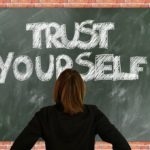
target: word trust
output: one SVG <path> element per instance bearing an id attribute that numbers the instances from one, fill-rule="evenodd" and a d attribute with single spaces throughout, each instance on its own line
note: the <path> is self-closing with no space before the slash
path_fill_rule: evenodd
<path id="1" fill-rule="evenodd" d="M 67 68 L 73 68 L 73 63 L 75 63 L 81 66 L 89 67 L 88 68 L 88 72 L 81 74 L 83 80 L 87 81 L 92 80 L 98 81 L 99 80 L 114 80 L 112 81 L 121 80 L 135 80 L 139 78 L 139 72 L 143 71 L 143 67 L 139 66 L 142 64 L 147 64 L 147 62 L 146 57 L 137 56 L 133 57 L 130 57 L 130 71 L 129 73 L 125 72 L 122 72 L 121 69 L 120 56 L 115 56 L 112 54 L 100 54 L 95 56 L 95 61 L 94 63 L 89 60 L 88 59 L 90 56 L 93 52 L 84 52 L 78 55 L 74 61 L 67 55 L 63 54 L 57 56 L 56 59 L 56 63 L 54 60 L 54 55 L 48 55 L 48 61 L 49 59 L 47 72 L 42 72 L 42 67 L 41 56 L 36 56 L 34 62 L 33 61 L 29 56 L 25 55 L 20 55 L 14 58 L 14 52 L 9 52 L 5 61 L 4 62 L 1 56 L 0 57 L 0 70 L 1 68 L 0 77 L 0 84 L 6 83 L 5 82 L 6 78 L 11 65 L 13 69 L 12 69 L 14 76 L 17 80 L 22 81 L 26 80 L 30 78 L 32 74 L 34 69 L 37 76 L 39 80 L 44 81 L 50 81 L 54 73 L 54 69 L 56 68 L 56 78 L 58 78 L 59 74 L 64 70 Z M 21 64 L 23 63 L 25 67 L 25 71 L 23 72 L 19 70 L 19 65 Z M 65 61 L 65 65 L 62 66 L 62 60 Z M 84 57 L 88 58 L 84 59 L 82 58 Z M 112 64 L 110 64 L 106 63 L 108 62 Z M 110 72 L 112 73 L 108 73 L 108 71 Z"/>
<path id="2" fill-rule="evenodd" d="M 43 44 L 42 35 L 42 31 L 44 31 L 45 35 L 45 41 L 46 48 L 52 48 L 52 44 L 53 46 L 54 44 L 55 48 L 63 48 L 70 49 L 79 48 L 84 50 L 93 48 L 99 45 L 99 48 L 103 48 L 108 49 L 108 31 L 110 30 L 114 30 L 114 24 L 113 22 L 95 23 L 93 25 L 94 20 L 87 20 L 80 23 L 75 22 L 75 27 L 74 34 L 72 40 L 68 40 L 67 35 L 66 29 L 66 25 L 64 24 L 61 25 L 55 22 L 49 23 L 44 22 L 32 23 L 27 23 L 26 26 L 26 30 L 29 31 L 31 30 L 33 39 L 32 40 L 32 46 L 33 48 L 42 49 Z M 89 35 L 89 40 L 85 41 L 81 41 L 80 38 L 81 34 L 84 34 Z M 91 26 L 93 27 L 88 27 Z"/>

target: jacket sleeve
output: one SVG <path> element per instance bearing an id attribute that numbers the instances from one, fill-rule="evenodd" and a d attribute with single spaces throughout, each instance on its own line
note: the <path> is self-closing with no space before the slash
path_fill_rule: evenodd
<path id="1" fill-rule="evenodd" d="M 105 115 L 105 114 L 98 109 L 96 105 L 96 134 L 98 134 L 102 139 L 103 140 L 112 144 L 112 146 L 113 150 L 131 150 L 131 147 L 130 146 L 124 137 L 116 128 L 109 120 Z"/>
<path id="2" fill-rule="evenodd" d="M 30 150 L 38 139 L 40 137 L 41 137 L 42 132 L 41 131 L 41 127 L 39 119 L 39 112 L 36 112 L 32 119 L 29 122 L 23 130 L 16 139 L 11 147 L 11 149 L 9 150 Z"/>

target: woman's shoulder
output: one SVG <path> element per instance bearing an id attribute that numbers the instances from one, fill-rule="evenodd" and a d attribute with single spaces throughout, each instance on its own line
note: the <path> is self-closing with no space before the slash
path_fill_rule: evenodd
<path id="1" fill-rule="evenodd" d="M 96 116 L 98 115 L 102 117 L 103 116 L 107 116 L 105 114 L 97 105 L 93 104 L 84 104 L 85 106 L 86 107 L 92 111 Z"/>
<path id="2" fill-rule="evenodd" d="M 92 104 L 84 104 L 85 108 L 86 108 L 92 112 L 92 113 L 96 114 L 97 112 L 101 112 L 97 106 L 98 105 Z"/>
<path id="3" fill-rule="evenodd" d="M 54 106 L 55 105 L 47 105 L 49 106 L 44 106 L 40 108 L 37 112 L 37 113 L 41 115 L 42 114 L 44 114 L 52 110 Z"/>
<path id="4" fill-rule="evenodd" d="M 97 109 L 97 106 L 95 104 L 84 104 L 84 106 L 90 108 L 91 109 L 95 109 L 93 110 Z"/>

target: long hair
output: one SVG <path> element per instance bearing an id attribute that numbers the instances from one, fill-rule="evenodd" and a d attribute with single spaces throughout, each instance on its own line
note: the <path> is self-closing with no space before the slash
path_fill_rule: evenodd
<path id="1" fill-rule="evenodd" d="M 86 87 L 84 82 L 78 71 L 75 70 L 70 68 L 68 68 L 61 72 L 57 80 L 55 81 L 53 95 L 53 99 L 56 103 L 57 104 L 61 104 L 63 107 L 65 113 L 74 114 L 78 113 L 79 112 L 83 112 L 83 103 L 86 90 Z"/>

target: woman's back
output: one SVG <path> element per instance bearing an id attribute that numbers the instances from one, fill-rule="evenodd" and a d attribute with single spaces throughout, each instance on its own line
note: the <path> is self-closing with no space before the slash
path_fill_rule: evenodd
<path id="1" fill-rule="evenodd" d="M 38 138 L 38 137 L 42 137 L 44 140 L 46 145 L 46 149 L 49 150 L 94 150 L 95 139 L 95 135 L 98 134 L 105 141 L 112 143 L 113 145 L 114 150 L 130 150 L 130 148 L 126 140 L 110 122 L 104 114 L 94 105 L 84 104 L 84 111 L 73 115 L 69 115 L 69 114 L 63 112 L 63 107 L 60 103 L 55 105 L 47 106 L 40 109 L 34 116 L 20 135 L 19 135 L 11 149 L 14 150 L 25 149 L 23 150 L 31 149 L 34 144 Z"/>
<path id="2" fill-rule="evenodd" d="M 46 142 L 47 149 L 54 150 L 94 150 L 94 142 L 95 138 L 94 129 L 94 111 L 92 106 L 90 105 L 84 105 L 84 112 L 80 112 L 71 116 L 68 114 L 63 112 L 61 108 L 61 105 L 52 105 L 54 106 L 49 106 L 44 108 L 41 112 L 41 117 L 40 115 L 42 122 L 43 130 L 44 135 L 43 135 Z"/>

